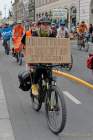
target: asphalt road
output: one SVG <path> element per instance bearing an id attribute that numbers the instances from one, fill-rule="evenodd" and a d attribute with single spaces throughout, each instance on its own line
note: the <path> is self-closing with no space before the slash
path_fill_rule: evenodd
<path id="1" fill-rule="evenodd" d="M 50 132 L 49 128 L 48 130 L 45 114 L 44 107 L 42 107 L 42 110 L 38 113 L 33 110 L 31 106 L 31 102 L 30 97 L 28 92 L 22 92 L 18 87 L 18 79 L 17 79 L 19 71 L 25 69 L 24 65 L 20 67 L 16 62 L 11 56 L 5 56 L 3 49 L 2 50 L 0 45 L 0 76 L 2 79 L 2 81 L 6 98 L 9 113 L 12 126 L 15 138 L 15 140 L 93 140 L 93 91 L 89 89 L 88 88 L 71 81 L 64 78 L 57 78 L 58 82 L 57 83 L 60 88 L 64 91 L 64 96 L 66 101 L 67 109 L 67 121 L 66 126 L 63 132 L 58 136 L 56 136 Z M 91 72 L 86 67 L 86 59 L 88 55 L 89 54 L 83 51 L 78 51 L 76 45 L 72 45 L 72 52 L 74 60 L 74 65 L 72 70 L 70 73 L 91 83 L 93 83 L 93 76 Z M 93 50 L 91 45 L 89 52 L 90 51 L 91 52 Z"/>

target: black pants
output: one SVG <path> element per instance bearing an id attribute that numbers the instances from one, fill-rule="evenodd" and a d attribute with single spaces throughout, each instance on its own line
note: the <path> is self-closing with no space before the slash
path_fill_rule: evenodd
<path id="1" fill-rule="evenodd" d="M 49 76 L 49 75 L 46 69 L 44 69 L 46 68 L 36 67 L 35 72 L 33 72 L 32 81 L 33 84 L 37 84 L 39 81 L 42 75 L 42 73 L 45 79 Z"/>

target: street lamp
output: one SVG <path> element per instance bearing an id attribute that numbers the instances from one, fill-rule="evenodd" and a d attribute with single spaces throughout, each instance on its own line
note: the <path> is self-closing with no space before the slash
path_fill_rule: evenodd
<path id="1" fill-rule="evenodd" d="M 31 16 L 32 20 L 35 21 L 35 0 L 29 0 L 29 16 Z"/>
<path id="2" fill-rule="evenodd" d="M 80 21 L 80 0 L 79 1 L 79 23 Z"/>
<path id="3" fill-rule="evenodd" d="M 34 22 L 35 20 L 35 0 L 34 1 Z"/>
<path id="4" fill-rule="evenodd" d="M 6 18 L 6 5 L 4 6 L 5 14 L 5 20 Z"/>
<path id="5" fill-rule="evenodd" d="M 67 11 L 67 25 L 70 30 L 70 9 L 69 8 L 65 8 Z"/>
<path id="6" fill-rule="evenodd" d="M 33 0 L 33 10 L 34 14 L 33 12 L 33 18 L 35 22 L 35 0 Z"/>

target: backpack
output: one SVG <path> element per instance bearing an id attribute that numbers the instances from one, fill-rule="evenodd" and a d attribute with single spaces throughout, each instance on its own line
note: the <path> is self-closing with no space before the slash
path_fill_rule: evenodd
<path id="1" fill-rule="evenodd" d="M 93 56 L 89 56 L 89 58 L 87 60 L 87 68 L 89 69 L 93 69 Z"/>

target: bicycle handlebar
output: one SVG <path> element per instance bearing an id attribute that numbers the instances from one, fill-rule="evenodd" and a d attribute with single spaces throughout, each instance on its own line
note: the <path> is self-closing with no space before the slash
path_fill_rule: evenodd
<path id="1" fill-rule="evenodd" d="M 47 68 L 60 67 L 62 65 L 60 64 L 34 64 L 33 66 L 39 67 L 37 66 L 45 68 L 47 67 Z"/>

